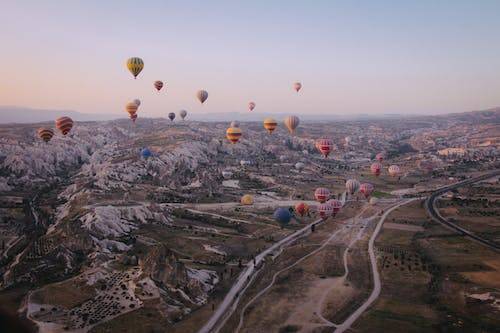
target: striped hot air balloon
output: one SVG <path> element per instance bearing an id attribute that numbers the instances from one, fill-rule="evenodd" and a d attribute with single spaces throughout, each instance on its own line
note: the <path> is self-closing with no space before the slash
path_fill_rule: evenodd
<path id="1" fill-rule="evenodd" d="M 334 216 L 341 210 L 342 206 L 342 205 L 341 201 L 334 199 L 332 199 L 326 202 L 332 206 L 333 214 Z"/>
<path id="2" fill-rule="evenodd" d="M 226 132 L 226 136 L 229 141 L 233 144 L 236 144 L 239 140 L 242 134 L 242 132 L 240 128 L 234 127 L 229 127 Z"/>
<path id="3" fill-rule="evenodd" d="M 321 203 L 325 202 L 330 196 L 330 191 L 326 188 L 320 187 L 315 190 L 314 195 L 316 200 Z"/>
<path id="4" fill-rule="evenodd" d="M 322 219 L 326 219 L 332 215 L 333 213 L 333 207 L 328 203 L 322 203 L 318 205 L 317 209 L 319 214 Z"/>
<path id="5" fill-rule="evenodd" d="M 203 104 L 207 99 L 208 97 L 208 92 L 204 90 L 199 90 L 196 95 L 198 100 Z"/>
<path id="6" fill-rule="evenodd" d="M 242 196 L 241 200 L 241 204 L 244 205 L 252 205 L 254 203 L 254 199 L 252 195 L 246 194 Z"/>
<path id="7" fill-rule="evenodd" d="M 293 89 L 298 93 L 302 87 L 302 84 L 299 82 L 295 82 L 293 85 Z"/>
<path id="8" fill-rule="evenodd" d="M 309 207 L 306 203 L 302 202 L 298 203 L 297 203 L 295 207 L 295 212 L 298 214 L 302 217 L 309 212 Z"/>
<path id="9" fill-rule="evenodd" d="M 249 102 L 248 105 L 249 111 L 253 111 L 254 107 L 255 109 L 256 104 L 253 102 Z"/>
<path id="10" fill-rule="evenodd" d="M 351 194 L 351 195 L 359 191 L 360 185 L 359 181 L 358 181 L 355 179 L 348 179 L 346 182 L 346 188 L 347 192 Z"/>
<path id="11" fill-rule="evenodd" d="M 390 167 L 389 165 L 388 171 L 389 175 L 393 177 L 395 177 L 399 175 L 400 171 L 400 170 L 399 166 L 395 165 L 391 165 Z"/>
<path id="12" fill-rule="evenodd" d="M 298 126 L 300 122 L 299 118 L 296 116 L 289 116 L 284 119 L 284 123 L 285 125 L 288 129 L 291 134 L 294 134 L 295 130 Z"/>
<path id="13" fill-rule="evenodd" d="M 143 69 L 144 67 L 144 63 L 142 59 L 137 57 L 132 57 L 127 60 L 126 65 L 129 71 L 133 74 L 134 78 L 136 78 Z"/>
<path id="14" fill-rule="evenodd" d="M 275 119 L 271 118 L 265 118 L 264 122 L 263 123 L 264 128 L 271 134 L 275 129 L 277 127 L 277 123 Z"/>
<path id="15" fill-rule="evenodd" d="M 154 82 L 154 86 L 158 92 L 162 89 L 163 85 L 164 85 L 162 81 L 158 80 Z"/>
<path id="16" fill-rule="evenodd" d="M 181 118 L 184 120 L 187 115 L 187 111 L 185 110 L 181 110 L 180 113 Z"/>
<path id="17" fill-rule="evenodd" d="M 128 102 L 125 107 L 125 111 L 130 115 L 134 114 L 136 113 L 138 109 L 138 105 L 134 102 Z"/>
<path id="18" fill-rule="evenodd" d="M 364 183 L 360 185 L 360 192 L 367 198 L 371 195 L 374 189 L 373 185 L 369 183 Z"/>
<path id="19" fill-rule="evenodd" d="M 326 158 L 327 158 L 329 154 L 333 149 L 333 144 L 332 140 L 324 138 L 320 139 L 319 138 L 316 142 L 316 147 L 322 155 Z"/>
<path id="20" fill-rule="evenodd" d="M 44 128 L 39 128 L 37 131 L 38 136 L 45 142 L 49 142 L 52 138 L 54 136 L 54 132 L 52 129 Z"/>
<path id="21" fill-rule="evenodd" d="M 172 122 L 175 118 L 175 113 L 171 112 L 168 114 L 168 117 Z"/>
<path id="22" fill-rule="evenodd" d="M 370 167 L 371 173 L 378 177 L 380 175 L 381 171 L 381 164 L 377 162 L 374 162 Z"/>
<path id="23" fill-rule="evenodd" d="M 57 118 L 55 122 L 56 127 L 63 135 L 67 135 L 69 133 L 73 126 L 73 121 L 71 118 L 64 116 L 63 117 Z"/>

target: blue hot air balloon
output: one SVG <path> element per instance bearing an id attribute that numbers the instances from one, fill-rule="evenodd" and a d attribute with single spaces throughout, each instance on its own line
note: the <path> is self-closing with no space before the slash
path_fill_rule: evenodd
<path id="1" fill-rule="evenodd" d="M 289 223 L 292 217 L 292 216 L 289 210 L 284 208 L 279 208 L 274 212 L 273 216 L 276 221 L 283 225 L 285 225 Z"/>
<path id="2" fill-rule="evenodd" d="M 147 159 L 148 158 L 152 156 L 152 152 L 147 148 L 143 148 L 141 151 L 141 155 L 142 157 Z"/>

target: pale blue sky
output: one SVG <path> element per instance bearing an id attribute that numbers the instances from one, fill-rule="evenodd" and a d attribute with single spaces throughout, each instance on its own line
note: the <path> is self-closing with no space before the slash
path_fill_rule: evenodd
<path id="1" fill-rule="evenodd" d="M 169 112 L 184 108 L 192 112 L 244 112 L 250 99 L 258 104 L 254 112 L 330 114 L 357 113 L 433 113 L 456 112 L 500 106 L 500 1 L 208 1 L 17 1 L 3 0 L 0 21 L 1 58 L 4 65 L 0 73 L 0 105 L 15 105 L 42 108 L 72 109 L 83 112 L 110 113 L 122 112 L 126 101 L 139 97 L 143 102 L 140 113 L 149 116 L 164 116 Z M 126 69 L 125 60 L 131 56 L 139 56 L 145 60 L 145 69 L 135 81 Z M 195 99 L 195 92 L 201 87 L 209 91 L 209 99 L 202 108 Z M 158 79 L 166 81 L 167 91 L 156 93 L 151 83 Z M 292 90 L 292 83 L 297 80 L 304 84 L 298 97 Z"/>

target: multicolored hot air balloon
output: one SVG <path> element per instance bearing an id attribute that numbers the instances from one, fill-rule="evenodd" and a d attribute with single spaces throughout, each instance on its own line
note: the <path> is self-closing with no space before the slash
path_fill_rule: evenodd
<path id="1" fill-rule="evenodd" d="M 358 181 L 355 179 L 348 179 L 346 182 L 346 189 L 348 193 L 352 195 L 358 191 L 359 191 L 360 185 L 359 181 Z"/>
<path id="2" fill-rule="evenodd" d="M 242 132 L 240 128 L 234 127 L 229 127 L 226 132 L 226 136 L 229 141 L 233 144 L 236 144 L 239 140 L 242 134 Z"/>
<path id="3" fill-rule="evenodd" d="M 64 116 L 63 117 L 57 118 L 55 122 L 56 128 L 60 130 L 60 131 L 63 135 L 67 135 L 69 133 L 73 126 L 73 121 L 71 118 Z"/>
<path id="4" fill-rule="evenodd" d="M 326 202 L 332 206 L 333 214 L 334 217 L 341 209 L 342 207 L 342 202 L 336 199 L 332 199 Z"/>
<path id="5" fill-rule="evenodd" d="M 378 153 L 375 158 L 378 160 L 376 161 L 382 162 L 385 158 L 385 153 L 381 152 L 382 153 Z"/>
<path id="6" fill-rule="evenodd" d="M 265 118 L 264 122 L 263 123 L 264 128 L 271 134 L 275 129 L 277 127 L 277 123 L 275 119 L 271 118 Z"/>
<path id="7" fill-rule="evenodd" d="M 322 219 L 326 219 L 332 215 L 333 213 L 333 207 L 328 203 L 322 203 L 318 205 L 317 210 L 319 214 Z"/>
<path id="8" fill-rule="evenodd" d="M 133 74 L 134 78 L 136 78 L 143 69 L 144 67 L 144 63 L 142 59 L 137 57 L 132 57 L 127 60 L 126 65 L 129 71 Z"/>
<path id="9" fill-rule="evenodd" d="M 302 84 L 299 82 L 295 82 L 293 85 L 293 89 L 298 93 L 302 87 Z"/>
<path id="10" fill-rule="evenodd" d="M 300 122 L 299 118 L 296 116 L 289 116 L 284 119 L 284 123 L 285 125 L 288 129 L 291 134 L 294 134 L 295 130 L 298 126 Z"/>
<path id="11" fill-rule="evenodd" d="M 162 89 L 163 85 L 164 85 L 162 81 L 158 80 L 154 82 L 154 86 L 157 90 L 158 92 Z"/>
<path id="12" fill-rule="evenodd" d="M 331 194 L 329 189 L 321 187 L 319 188 L 317 188 L 314 193 L 315 198 L 318 202 L 323 203 L 329 199 L 330 195 Z"/>
<path id="13" fill-rule="evenodd" d="M 256 104 L 253 102 L 249 102 L 248 105 L 249 111 L 253 111 L 254 107 L 255 109 Z"/>
<path id="14" fill-rule="evenodd" d="M 141 151 L 141 156 L 146 159 L 152 156 L 152 152 L 147 148 L 143 148 Z"/>
<path id="15" fill-rule="evenodd" d="M 242 196 L 241 200 L 241 204 L 244 205 L 252 205 L 254 203 L 254 199 L 253 196 L 249 195 L 250 194 L 246 194 Z"/>
<path id="16" fill-rule="evenodd" d="M 393 177 L 395 177 L 399 175 L 400 171 L 400 170 L 399 166 L 395 165 L 391 165 L 390 167 L 389 165 L 388 171 L 389 175 Z"/>
<path id="17" fill-rule="evenodd" d="M 279 223 L 282 225 L 285 225 L 289 223 L 292 217 L 292 216 L 289 210 L 284 208 L 280 208 L 276 209 L 273 215 L 274 219 Z"/>
<path id="18" fill-rule="evenodd" d="M 295 212 L 298 214 L 302 217 L 309 212 L 309 207 L 306 203 L 302 202 L 298 203 L 297 203 L 295 207 Z"/>
<path id="19" fill-rule="evenodd" d="M 374 187 L 372 184 L 368 183 L 364 183 L 360 185 L 360 192 L 367 198 L 370 196 L 374 189 Z"/>
<path id="20" fill-rule="evenodd" d="M 136 112 L 137 114 L 138 106 L 135 102 L 130 102 L 125 105 L 125 110 L 129 115 L 130 119 L 135 122 L 135 120 L 137 117 Z"/>
<path id="21" fill-rule="evenodd" d="M 52 138 L 54 136 L 54 132 L 52 129 L 44 128 L 39 128 L 37 131 L 38 136 L 45 142 L 49 142 Z"/>
<path id="22" fill-rule="evenodd" d="M 180 114 L 181 118 L 184 120 L 187 115 L 187 111 L 185 110 L 181 110 L 179 114 Z"/>
<path id="23" fill-rule="evenodd" d="M 370 167 L 371 173 L 378 177 L 380 175 L 381 171 L 381 164 L 377 162 L 374 162 Z"/>
<path id="24" fill-rule="evenodd" d="M 141 105 L 141 101 L 138 99 L 134 99 L 133 103 L 134 102 L 138 107 Z"/>
<path id="25" fill-rule="evenodd" d="M 235 127 L 239 128 L 240 126 L 240 122 L 236 120 L 234 121 L 232 121 L 230 125 L 230 127 Z"/>
<path id="26" fill-rule="evenodd" d="M 172 122 L 175 118 L 175 113 L 171 112 L 168 114 L 168 117 Z"/>
<path id="27" fill-rule="evenodd" d="M 196 95 L 198 99 L 201 103 L 202 104 L 207 100 L 208 96 L 208 92 L 204 90 L 199 90 Z"/>
<path id="28" fill-rule="evenodd" d="M 333 149 L 333 144 L 332 140 L 324 138 L 320 139 L 319 138 L 316 142 L 316 147 L 322 155 L 326 158 L 327 158 L 330 153 Z"/>

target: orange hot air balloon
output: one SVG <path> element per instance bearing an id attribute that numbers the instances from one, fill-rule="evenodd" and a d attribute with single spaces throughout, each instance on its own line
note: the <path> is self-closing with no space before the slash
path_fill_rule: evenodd
<path id="1" fill-rule="evenodd" d="M 54 136 L 54 132 L 52 129 L 44 128 L 39 128 L 37 132 L 38 136 L 45 142 L 49 142 L 52 138 Z"/>
<path id="2" fill-rule="evenodd" d="M 252 195 L 246 194 L 244 195 L 243 195 L 240 201 L 242 205 L 252 205 L 254 203 L 254 199 Z"/>
<path id="3" fill-rule="evenodd" d="M 293 89 L 298 93 L 302 87 L 302 84 L 299 82 L 295 82 L 293 85 Z"/>
<path id="4" fill-rule="evenodd" d="M 300 122 L 299 118 L 296 116 L 289 116 L 284 119 L 284 123 L 285 125 L 288 129 L 291 134 L 293 134 L 298 126 Z"/>
<path id="5" fill-rule="evenodd" d="M 125 111 L 130 115 L 134 114 L 136 113 L 138 109 L 138 105 L 134 102 L 128 102 L 125 107 Z"/>
<path id="6" fill-rule="evenodd" d="M 321 188 L 317 188 L 314 193 L 315 198 L 318 202 L 322 203 L 326 201 L 327 201 L 330 196 L 330 191 L 326 188 L 325 188 L 319 187 Z"/>
<path id="7" fill-rule="evenodd" d="M 254 107 L 255 109 L 256 104 L 253 102 L 249 102 L 248 105 L 249 111 L 253 111 Z"/>
<path id="8" fill-rule="evenodd" d="M 302 217 L 309 212 L 309 206 L 305 203 L 301 202 L 295 205 L 295 211 Z"/>
<path id="9" fill-rule="evenodd" d="M 395 165 L 391 165 L 390 167 L 389 165 L 388 171 L 389 175 L 393 177 L 397 176 L 398 174 L 399 176 L 400 170 L 399 166 Z"/>
<path id="10" fill-rule="evenodd" d="M 57 118 L 55 122 L 56 126 L 56 128 L 60 130 L 63 135 L 67 135 L 69 133 L 73 126 L 73 121 L 71 118 L 64 116 L 63 117 Z"/>
<path id="11" fill-rule="evenodd" d="M 240 128 L 234 127 L 229 127 L 226 132 L 226 136 L 227 138 L 232 144 L 236 144 L 239 140 L 242 135 L 242 132 Z"/>
<path id="12" fill-rule="evenodd" d="M 271 118 L 266 118 L 263 123 L 264 127 L 269 133 L 270 134 L 274 131 L 277 126 L 277 123 L 275 119 Z"/>
<path id="13" fill-rule="evenodd" d="M 202 104 L 207 100 L 208 96 L 208 92 L 204 90 L 199 90 L 196 95 L 198 99 Z"/>
<path id="14" fill-rule="evenodd" d="M 162 89 L 163 85 L 164 85 L 162 81 L 157 80 L 157 81 L 154 82 L 154 86 L 157 90 L 158 92 Z"/>
<path id="15" fill-rule="evenodd" d="M 381 172 L 381 164 L 377 162 L 374 162 L 370 167 L 372 174 L 376 175 L 374 176 L 379 176 Z"/>
<path id="16" fill-rule="evenodd" d="M 323 138 L 322 139 L 318 139 L 316 142 L 316 147 L 325 158 L 327 158 L 329 154 L 333 149 L 333 144 L 332 140 Z"/>

